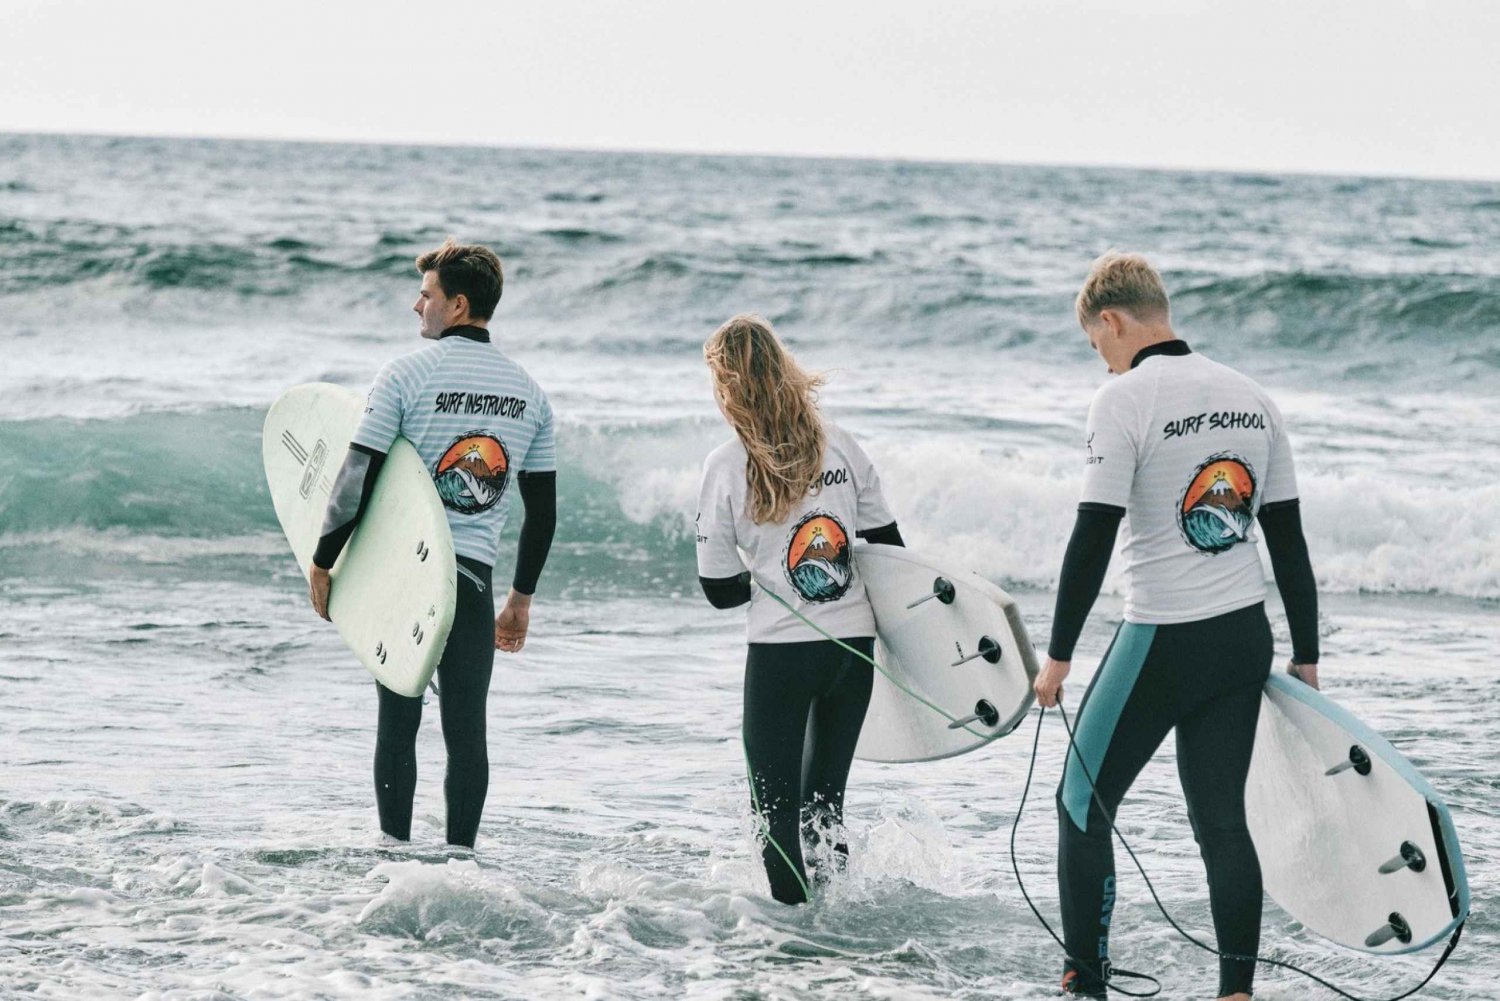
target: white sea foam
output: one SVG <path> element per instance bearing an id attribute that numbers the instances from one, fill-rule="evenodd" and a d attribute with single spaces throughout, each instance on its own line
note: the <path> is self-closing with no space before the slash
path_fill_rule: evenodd
<path id="1" fill-rule="evenodd" d="M 969 568 L 1005 584 L 1038 589 L 1054 589 L 1082 487 L 1081 470 L 1056 450 L 1026 449 L 995 454 L 975 444 L 945 441 L 898 445 L 875 437 L 867 443 L 907 543 L 938 560 Z M 1439 593 L 1471 598 L 1500 599 L 1500 486 L 1454 483 L 1415 484 L 1393 476 L 1312 471 L 1300 475 L 1304 527 L 1319 587 L 1331 592 Z M 679 462 L 618 482 L 621 511 L 632 521 L 686 534 L 697 506 L 698 467 Z M 1106 593 L 1120 593 L 1121 561 L 1114 559 L 1105 583 Z"/>

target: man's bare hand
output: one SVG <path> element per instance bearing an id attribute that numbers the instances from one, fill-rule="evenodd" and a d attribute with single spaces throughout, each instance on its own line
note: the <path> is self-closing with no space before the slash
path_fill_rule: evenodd
<path id="1" fill-rule="evenodd" d="M 1317 664 L 1299 664 L 1292 662 L 1286 667 L 1289 674 L 1316 690 L 1320 688 Z"/>
<path id="2" fill-rule="evenodd" d="M 1071 669 L 1071 662 L 1057 661 L 1048 657 L 1042 670 L 1034 681 L 1033 686 L 1038 701 L 1045 709 L 1054 707 L 1061 701 L 1063 694 L 1062 686 Z"/>
<path id="3" fill-rule="evenodd" d="M 529 615 L 531 603 L 531 596 L 522 594 L 512 589 L 504 607 L 496 618 L 495 627 L 495 648 L 503 652 L 514 653 L 518 652 L 524 647 L 529 626 Z"/>
<path id="4" fill-rule="evenodd" d="M 328 611 L 329 596 L 331 589 L 331 576 L 328 570 L 319 567 L 315 564 L 311 564 L 308 573 L 310 599 L 314 610 L 324 620 L 331 620 Z"/>

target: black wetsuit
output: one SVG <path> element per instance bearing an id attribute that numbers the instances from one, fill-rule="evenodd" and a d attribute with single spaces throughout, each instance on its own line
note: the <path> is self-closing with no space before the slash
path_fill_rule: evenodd
<path id="1" fill-rule="evenodd" d="M 495 613 L 490 564 L 459 555 L 456 569 L 457 595 L 454 621 L 436 672 L 447 761 L 444 789 L 447 807 L 446 832 L 448 844 L 473 847 L 488 786 L 486 704 L 495 651 Z M 376 682 L 380 708 L 373 770 L 381 831 L 400 840 L 409 840 L 416 778 L 415 742 L 422 715 L 423 698 L 400 696 Z M 357 444 L 352 445 L 335 485 L 323 534 L 313 561 L 325 570 L 332 567 L 360 521 L 385 459 L 385 454 Z M 556 472 L 522 472 L 517 477 L 524 510 L 512 587 L 521 594 L 533 594 L 547 558 L 556 526 Z"/>
<path id="2" fill-rule="evenodd" d="M 1067 951 L 1091 965 L 1076 964 L 1078 993 L 1101 990 L 1100 974 L 1108 960 L 1109 931 L 1115 897 L 1115 872 L 1110 821 L 1136 777 L 1169 732 L 1175 728 L 1178 771 L 1192 827 L 1207 871 L 1212 917 L 1221 952 L 1253 957 L 1258 949 L 1262 890 L 1259 862 L 1246 826 L 1244 792 L 1264 685 L 1273 655 L 1272 638 L 1263 605 L 1259 604 L 1212 618 L 1178 625 L 1122 624 L 1074 719 L 1077 754 L 1071 754 L 1058 790 L 1060 900 Z M 1255 963 L 1221 959 L 1219 996 L 1250 990 Z M 1094 797 L 1083 769 L 1091 776 L 1104 808 Z"/>
<path id="3" fill-rule="evenodd" d="M 874 682 L 870 663 L 831 640 L 805 642 L 748 644 L 744 685 L 743 739 L 752 789 L 752 804 L 766 825 L 763 859 L 774 899 L 784 903 L 806 902 L 805 888 L 827 876 L 819 862 L 841 865 L 849 850 L 841 836 L 845 788 Z M 732 578 L 699 579 L 707 598 L 717 608 L 732 608 L 751 600 L 749 572 Z M 895 523 L 857 534 L 868 542 L 904 545 Z M 867 658 L 873 658 L 874 637 L 839 637 Z M 803 852 L 804 840 L 814 859 L 810 867 Z"/>
<path id="4" fill-rule="evenodd" d="M 473 847 L 488 786 L 486 707 L 494 657 L 494 608 L 490 566 L 459 556 L 459 565 L 469 573 L 457 572 L 457 597 L 454 623 L 435 674 L 441 691 L 439 706 L 447 759 L 445 782 L 447 844 Z M 379 711 L 374 767 L 376 795 L 382 832 L 409 841 L 417 773 L 416 739 L 423 711 L 423 698 L 398 695 L 378 683 Z"/>
<path id="5" fill-rule="evenodd" d="M 1057 795 L 1059 819 L 1059 888 L 1069 972 L 1065 984 L 1075 994 L 1104 998 L 1116 882 L 1110 821 L 1137 775 L 1170 731 L 1176 729 L 1178 769 L 1192 826 L 1207 871 L 1212 917 L 1221 953 L 1253 957 L 1258 949 L 1262 901 L 1261 869 L 1246 826 L 1244 793 L 1264 686 L 1273 658 L 1272 637 L 1263 602 L 1215 616 L 1177 624 L 1122 623 L 1074 718 L 1076 753 L 1070 752 Z M 1070 661 L 1082 626 L 1098 595 L 1125 509 L 1108 504 L 1082 503 L 1064 560 L 1048 653 L 1056 661 Z M 1264 504 L 1257 515 L 1291 628 L 1295 662 L 1315 665 L 1319 657 L 1316 590 L 1301 524 L 1297 499 Z M 1218 996 L 1251 991 L 1255 964 L 1249 960 L 1221 959 Z M 1187 354 L 1186 346 L 1172 341 L 1140 354 Z M 1087 781 L 1091 775 L 1099 795 L 1097 800 Z"/>
<path id="6" fill-rule="evenodd" d="M 774 899 L 786 903 L 804 903 L 808 874 L 801 843 L 805 836 L 815 864 L 819 859 L 839 864 L 849 851 L 841 836 L 844 796 L 849 772 L 872 690 L 873 668 L 865 661 L 829 640 L 791 643 L 750 643 L 744 681 L 743 739 L 753 788 L 753 799 L 767 828 L 763 859 Z M 873 657 L 874 637 L 853 637 L 843 640 L 867 657 Z M 814 869 L 814 880 L 827 875 Z"/>

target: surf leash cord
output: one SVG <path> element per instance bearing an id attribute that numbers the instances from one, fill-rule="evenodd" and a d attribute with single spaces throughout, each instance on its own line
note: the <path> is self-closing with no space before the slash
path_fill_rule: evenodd
<path id="1" fill-rule="evenodd" d="M 1068 739 L 1068 753 L 1078 760 L 1094 800 L 1143 879 L 1158 910 L 1178 935 L 1199 948 L 1219 958 L 1253 962 L 1294 972 L 1351 1001 L 1373 1001 L 1348 992 L 1296 964 L 1267 957 L 1223 953 L 1186 931 L 1167 909 L 1139 858 L 1116 826 L 1114 818 L 1106 808 L 1095 785 L 1093 776 L 1076 745 L 1073 728 L 1060 702 L 1057 708 Z M 1038 755 L 1041 729 L 1047 710 L 1040 706 L 1026 779 L 1010 833 L 1009 848 L 1013 870 L 1018 886 L 1032 914 L 1063 951 L 1065 957 L 1086 968 L 1090 965 L 1070 953 L 1061 939 L 1042 915 L 1026 891 L 1015 855 L 1015 839 L 1031 788 Z M 960 720 L 905 685 L 875 660 L 829 633 L 756 578 L 755 583 L 765 593 L 807 625 L 843 649 L 868 663 L 896 688 L 952 723 Z M 1106 971 L 1106 988 L 1127 997 L 1154 997 L 1162 990 L 1160 982 L 1150 975 L 1112 967 Z M 1467 915 L 1455 929 L 1443 953 L 1424 979 L 1414 987 L 1400 994 L 1378 1001 L 1402 1001 L 1420 991 L 1436 976 L 1455 950 L 1467 921 Z M 1114 984 L 1114 977 L 1150 981 L 1154 988 L 1146 992 L 1133 992 Z M 963 729 L 977 736 L 989 738 L 965 725 Z M 787 860 L 787 854 L 772 840 L 777 851 Z M 752 775 L 752 798 L 756 794 Z M 753 799 L 759 816 L 758 800 Z"/>
<path id="2" fill-rule="evenodd" d="M 1095 786 L 1094 779 L 1075 742 L 1074 731 L 1065 709 L 1059 704 L 1057 708 L 1068 738 L 1069 752 L 1079 763 L 1094 799 L 1115 837 L 1125 849 L 1132 863 L 1143 879 L 1157 909 L 1178 935 L 1197 947 L 1221 959 L 1249 961 L 1290 971 L 1307 978 L 1349 1001 L 1372 1001 L 1346 991 L 1325 979 L 1293 963 L 1258 955 L 1250 956 L 1222 952 L 1186 931 L 1167 909 L 1139 858 L 1119 830 Z M 1015 857 L 1015 837 L 1027 802 L 1037 758 L 1041 728 L 1047 709 L 1041 706 L 1038 718 L 1026 780 L 1010 834 L 1010 850 L 1013 872 L 1028 906 L 1052 938 L 1062 947 L 1062 941 L 1041 916 L 1025 889 Z M 1379 1001 L 1402 1001 L 1420 991 L 1433 979 L 1455 950 L 1467 920 L 1467 915 L 1455 929 L 1443 953 L 1424 979 L 1414 987 L 1402 993 Z M 1136 997 L 1116 986 L 1106 978 L 1108 989 Z M 1115 970 L 1113 976 L 1127 972 Z"/>
<path id="3" fill-rule="evenodd" d="M 752 805 L 763 836 L 781 858 L 797 882 L 803 893 L 805 901 L 811 901 L 812 896 L 811 888 L 784 848 L 771 833 L 769 821 L 761 807 L 757 787 L 757 779 L 751 767 L 748 744 L 742 731 L 742 749 L 744 754 L 752 799 Z"/>
<path id="4" fill-rule="evenodd" d="M 952 723 L 959 723 L 958 719 L 905 685 L 878 663 L 856 648 L 829 633 L 814 623 L 772 589 L 755 579 L 756 585 L 795 616 L 844 650 L 869 663 L 885 677 L 893 686 Z M 811 888 L 791 860 L 789 854 L 770 832 L 770 824 L 761 807 L 748 749 L 742 731 L 742 744 L 751 791 L 752 805 L 763 835 L 792 872 L 808 901 L 812 898 Z M 980 738 L 987 736 L 966 724 L 961 728 Z"/>
<path id="5" fill-rule="evenodd" d="M 951 714 L 906 685 L 876 660 L 830 633 L 811 620 L 780 595 L 755 578 L 756 585 L 765 593 L 803 622 L 841 648 L 869 664 L 897 689 L 946 720 L 974 736 L 989 741 L 994 736 L 972 729 L 972 723 Z M 1149 998 L 1158 995 L 1162 988 L 1160 982 L 1150 975 L 1112 967 L 1111 977 L 1143 980 L 1155 985 L 1151 990 L 1140 992 L 1133 992 L 1111 984 L 1111 989 L 1128 997 Z M 1063 943 L 1036 908 L 1022 886 L 1022 892 L 1035 917 L 1063 950 L 1065 956 L 1081 966 L 1088 965 L 1069 953 Z M 753 773 L 750 778 L 752 790 L 752 800 L 768 840 L 790 867 L 790 861 L 785 850 L 769 835 L 769 824 L 760 812 Z M 1034 770 L 1036 759 L 1036 746 L 1034 745 L 1030 768 Z M 1015 828 L 1013 824 L 1012 833 L 1012 861 L 1014 870 L 1014 842 Z M 750 769 L 747 749 L 746 754 L 747 773 Z M 1027 789 L 1029 789 L 1031 775 L 1028 771 Z M 1019 871 L 1015 871 L 1017 878 L 1020 883 Z M 1025 801 L 1023 792 L 1022 807 Z M 806 884 L 802 883 L 805 893 Z"/>

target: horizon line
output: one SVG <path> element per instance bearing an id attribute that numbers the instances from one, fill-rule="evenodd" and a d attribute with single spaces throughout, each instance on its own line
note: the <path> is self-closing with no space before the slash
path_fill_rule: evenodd
<path id="1" fill-rule="evenodd" d="M 956 156 L 925 156 L 872 153 L 826 153 L 798 151 L 714 150 L 662 146 L 621 147 L 451 139 L 421 140 L 398 138 L 340 138 L 239 134 L 197 134 L 170 132 L 105 131 L 34 129 L 14 130 L 0 125 L 0 136 L 296 144 L 336 146 L 371 146 L 405 148 L 491 149 L 520 152 L 573 153 L 600 155 L 698 157 L 722 159 L 770 159 L 905 164 L 941 166 L 973 166 L 1072 169 L 1103 171 L 1238 175 L 1365 180 L 1407 180 L 1442 183 L 1496 183 L 1500 176 L 1367 171 L 1355 172 L 1334 169 L 1249 167 L 1042 160 L 1003 160 Z"/>

